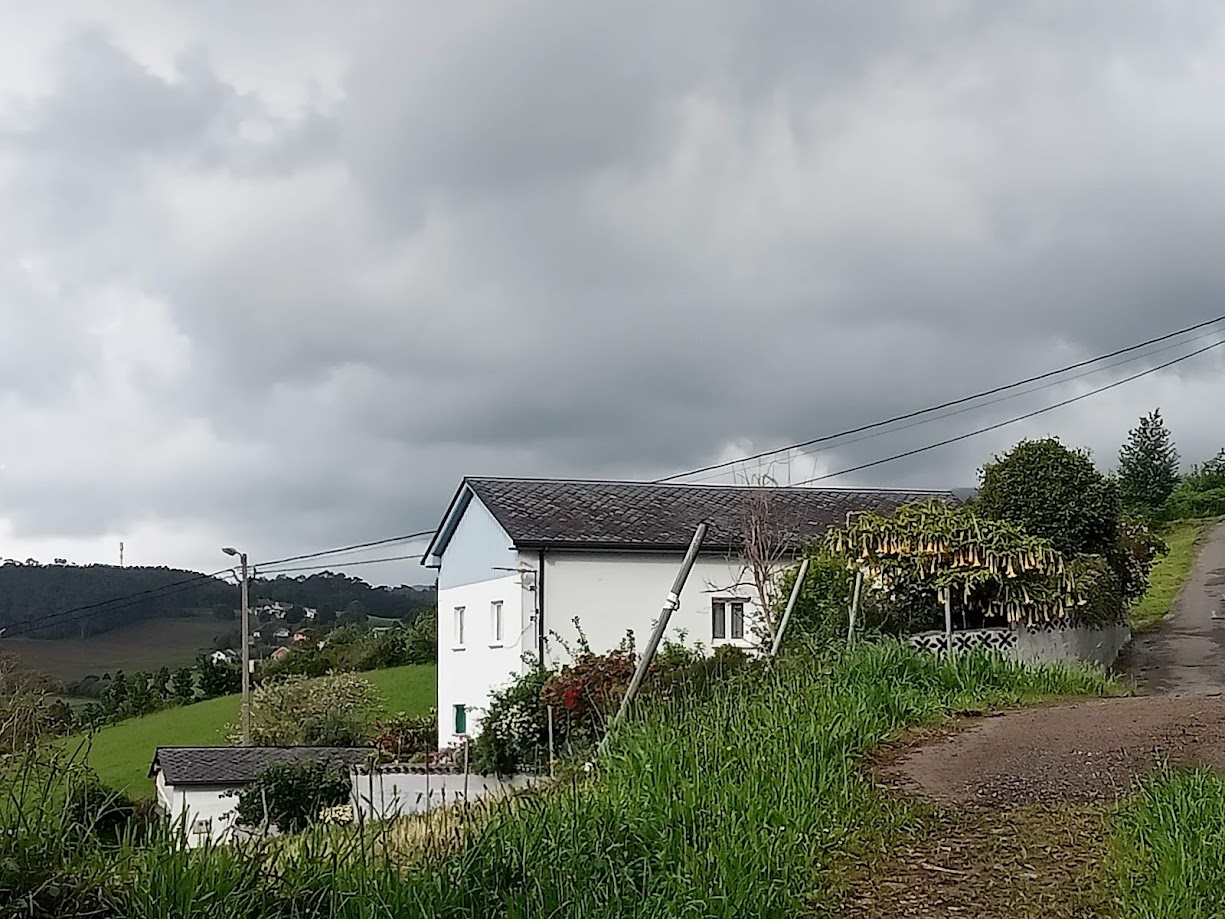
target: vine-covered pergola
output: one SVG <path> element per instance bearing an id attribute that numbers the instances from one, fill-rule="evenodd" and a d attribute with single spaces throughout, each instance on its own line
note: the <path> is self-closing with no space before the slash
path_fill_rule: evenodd
<path id="1" fill-rule="evenodd" d="M 851 515 L 846 526 L 832 529 L 826 538 L 827 548 L 847 560 L 849 566 L 862 572 L 869 582 L 878 578 L 884 586 L 910 580 L 935 590 L 940 601 L 947 606 L 954 597 L 964 604 L 980 606 L 985 613 L 1005 618 L 1010 624 L 1035 626 L 1040 623 L 1067 619 L 1073 610 L 1084 602 L 1075 577 L 1062 555 L 1045 540 L 1029 535 L 1009 524 L 980 517 L 967 508 L 935 500 L 905 506 L 889 517 L 866 512 Z"/>

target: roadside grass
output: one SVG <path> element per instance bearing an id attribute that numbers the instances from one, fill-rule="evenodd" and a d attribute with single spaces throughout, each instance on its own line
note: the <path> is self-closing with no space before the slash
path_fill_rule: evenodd
<path id="1" fill-rule="evenodd" d="M 1205 535 L 1217 523 L 1218 519 L 1199 519 L 1171 523 L 1161 534 L 1169 548 L 1168 554 L 1160 559 L 1151 572 L 1149 589 L 1131 609 L 1132 629 L 1138 631 L 1151 627 L 1167 615 L 1188 577 L 1197 557 Z"/>
<path id="2" fill-rule="evenodd" d="M 1166 771 L 1151 777 L 1135 795 L 1124 804 L 1116 820 L 1114 867 L 1120 915 L 1148 919 L 1171 917 L 1214 919 L 1225 916 L 1225 778 L 1207 771 L 1175 772 Z"/>
<path id="3" fill-rule="evenodd" d="M 232 695 L 168 709 L 108 726 L 90 735 L 79 735 L 59 742 L 58 746 L 69 754 L 81 747 L 87 764 L 96 770 L 104 783 L 135 797 L 150 797 L 153 793 L 153 784 L 146 776 L 157 746 L 201 746 L 227 743 L 225 732 L 228 725 L 236 723 L 240 718 L 241 695 Z M 402 711 L 412 715 L 425 715 L 436 705 L 436 668 L 432 665 L 414 665 L 360 673 L 373 684 L 382 701 L 382 714 L 391 714 Z"/>
<path id="4" fill-rule="evenodd" d="M 847 891 L 841 867 L 849 851 L 872 851 L 916 819 L 913 808 L 879 791 L 859 765 L 863 755 L 909 726 L 940 721 L 953 711 L 1012 705 L 1060 696 L 1111 693 L 1117 686 L 1098 671 L 1052 666 L 1031 668 L 980 653 L 941 661 L 892 641 L 825 655 L 795 654 L 773 667 L 747 670 L 703 697 L 648 704 L 613 737 L 588 777 L 581 770 L 550 788 L 524 793 L 489 808 L 471 823 L 389 847 L 396 823 L 345 831 L 320 827 L 290 846 L 176 851 L 166 838 L 112 851 L 89 845 L 52 855 L 64 861 L 59 891 L 97 906 L 97 916 L 151 917 L 352 917 L 423 915 L 434 917 L 590 917 L 769 916 L 840 914 Z M 14 858 L 1 871 L 36 873 L 36 867 Z M 56 900 L 30 915 L 55 915 Z M 77 877 L 89 890 L 72 887 Z"/>

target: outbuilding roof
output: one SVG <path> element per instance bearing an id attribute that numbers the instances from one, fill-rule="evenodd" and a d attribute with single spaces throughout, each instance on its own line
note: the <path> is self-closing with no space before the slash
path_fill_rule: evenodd
<path id="1" fill-rule="evenodd" d="M 843 523 L 851 512 L 891 513 L 906 504 L 929 499 L 957 500 L 952 491 L 668 484 L 632 482 L 470 477 L 463 481 L 425 556 L 427 564 L 438 564 L 464 511 L 474 497 L 480 500 L 506 532 L 516 548 L 684 550 L 699 522 L 708 523 L 705 550 L 738 550 L 743 546 L 746 523 L 754 513 L 762 513 L 778 529 L 798 541 L 819 537 L 832 525 Z"/>
<path id="2" fill-rule="evenodd" d="M 204 746 L 200 747 L 158 747 L 149 771 L 149 777 L 154 778 L 160 770 L 169 785 L 247 785 L 267 766 L 292 763 L 325 763 L 347 771 L 350 766 L 362 763 L 371 758 L 375 751 L 371 748 L 346 748 L 305 746 L 279 747 Z"/>

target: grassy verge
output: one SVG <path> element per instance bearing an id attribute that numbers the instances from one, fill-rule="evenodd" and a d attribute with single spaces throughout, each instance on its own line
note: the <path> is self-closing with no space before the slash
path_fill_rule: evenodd
<path id="1" fill-rule="evenodd" d="M 1203 771 L 1178 774 L 1168 773 L 1155 776 L 1124 807 L 1118 819 L 1116 838 L 1116 871 L 1120 913 L 1127 917 L 1194 917 L 1198 919 L 1225 917 L 1225 778 Z"/>
<path id="2" fill-rule="evenodd" d="M 912 817 L 906 806 L 879 794 L 857 765 L 862 754 L 907 726 L 938 721 L 949 711 L 1005 705 L 1058 695 L 1106 693 L 1112 685 L 1097 672 L 1053 667 L 1031 668 L 976 654 L 941 662 L 892 642 L 829 657 L 797 656 L 772 669 L 749 671 L 702 698 L 660 704 L 625 726 L 609 745 L 592 774 L 491 807 L 475 823 L 417 842 L 413 858 L 394 859 L 385 842 L 398 828 L 355 830 L 338 842 L 335 830 L 310 833 L 277 850 L 275 872 L 266 871 L 268 854 L 230 849 L 177 852 L 164 840 L 115 852 L 96 847 L 52 853 L 39 849 L 37 864 L 13 858 L 0 869 L 28 875 L 59 858 L 58 884 L 105 917 L 368 917 L 392 915 L 535 917 L 793 916 L 840 910 L 845 891 L 840 867 L 848 851 L 880 841 Z M 37 831 L 40 841 L 66 836 L 52 826 Z"/>
<path id="3" fill-rule="evenodd" d="M 1205 535 L 1218 521 L 1214 519 L 1182 521 L 1172 524 L 1162 533 L 1170 552 L 1158 562 L 1151 573 L 1149 591 L 1131 608 L 1132 629 L 1139 630 L 1150 627 L 1167 615 L 1194 565 Z"/>
<path id="4" fill-rule="evenodd" d="M 150 715 L 124 721 L 87 736 L 71 738 L 61 744 L 68 751 L 87 744 L 86 761 L 106 784 L 138 797 L 152 796 L 153 786 L 146 776 L 156 747 L 226 744 L 225 727 L 238 722 L 240 714 L 240 696 L 234 695 L 164 710 Z M 365 673 L 382 699 L 387 713 L 404 712 L 415 715 L 425 714 L 436 705 L 436 668 L 432 666 L 407 666 Z"/>

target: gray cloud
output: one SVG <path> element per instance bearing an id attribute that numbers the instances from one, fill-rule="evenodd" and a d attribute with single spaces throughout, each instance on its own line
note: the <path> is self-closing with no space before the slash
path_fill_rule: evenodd
<path id="1" fill-rule="evenodd" d="M 984 3 L 726 3 L 621 6 L 604 11 L 537 1 L 504 12 L 389 3 L 357 16 L 324 4 L 247 21 L 241 6 L 188 9 L 136 31 L 122 10 L 91 26 L 83 16 L 45 35 L 43 90 L 0 94 L 1 252 L 0 421 L 10 434 L 0 460 L 0 518 L 17 544 L 89 546 L 129 530 L 166 535 L 166 560 L 205 564 L 221 531 L 278 555 L 428 527 L 464 472 L 651 477 L 887 416 L 1100 353 L 1219 312 L 1225 269 L 1215 250 L 1225 228 L 1225 182 L 1215 165 L 1225 133 L 1216 117 L 1225 16 L 1212 4 L 1031 4 L 1020 10 Z M 1094 448 L 1105 466 L 1136 415 L 1162 404 L 1188 460 L 1217 448 L 1211 404 L 1222 383 L 1220 360 L 1203 359 L 1024 425 L 852 477 L 855 482 L 965 485 L 985 459 L 1024 434 L 1056 433 Z M 840 469 L 998 420 L 1110 378 L 1108 374 L 981 412 L 792 460 L 791 478 Z"/>

